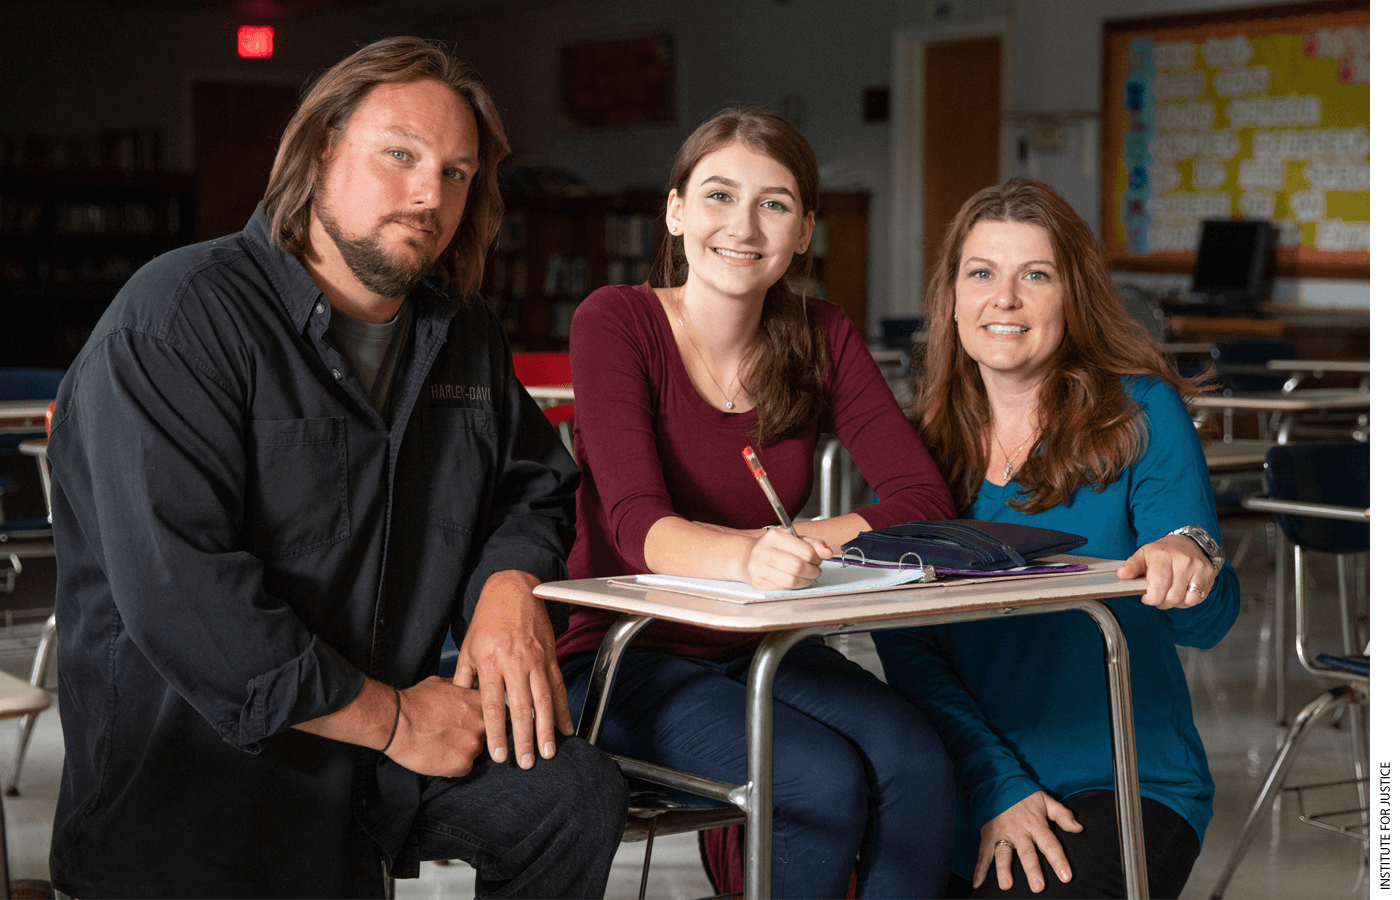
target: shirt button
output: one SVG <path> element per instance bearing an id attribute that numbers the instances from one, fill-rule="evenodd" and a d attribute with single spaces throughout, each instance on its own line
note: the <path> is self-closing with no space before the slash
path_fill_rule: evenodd
<path id="1" fill-rule="evenodd" d="M 318 301 L 315 306 L 315 311 L 318 315 L 324 313 L 325 309 L 324 304 Z"/>
<path id="2" fill-rule="evenodd" d="M 341 373 L 338 369 L 332 369 L 332 374 L 335 380 L 339 380 L 343 377 Z"/>

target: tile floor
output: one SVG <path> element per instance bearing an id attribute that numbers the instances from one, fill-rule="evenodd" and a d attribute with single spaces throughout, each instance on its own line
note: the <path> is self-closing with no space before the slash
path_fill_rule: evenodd
<path id="1" fill-rule="evenodd" d="M 1206 898 L 1284 730 L 1272 723 L 1273 683 L 1269 662 L 1269 634 L 1263 626 L 1272 604 L 1272 557 L 1257 549 L 1241 569 L 1245 595 L 1240 621 L 1221 645 L 1208 652 L 1187 651 L 1185 661 L 1192 688 L 1197 724 L 1209 753 L 1217 786 L 1216 813 L 1194 873 L 1182 896 Z M 1291 800 L 1285 800 L 1256 838 L 1227 895 L 1233 898 L 1338 898 L 1369 895 L 1370 885 L 1359 842 L 1298 823 Z M 24 766 L 20 797 L 4 798 L 13 878 L 46 877 L 48 843 L 62 757 L 62 739 L 55 711 L 41 714 Z M 660 898 L 700 897 L 709 893 L 693 834 L 659 839 L 653 858 L 648 896 Z M 471 896 L 474 877 L 469 866 L 458 863 L 446 866 L 425 866 L 422 879 L 398 882 L 397 896 L 404 899 Z M 1325 779 L 1342 777 L 1348 761 L 1348 740 L 1345 731 L 1322 727 L 1311 736 L 1297 775 Z M 615 859 L 608 897 L 635 897 L 641 872 L 642 845 L 622 846 Z M 27 676 L 34 627 L 18 626 L 7 639 L 1 630 L 0 662 L 4 669 Z M 1290 705 L 1294 710 L 1320 690 L 1295 665 L 1289 679 Z M 15 722 L 0 722 L 0 766 L 7 775 L 13 754 Z M 850 651 L 862 662 L 874 660 L 869 642 L 852 637 Z M 46 574 L 37 563 L 25 571 L 32 585 L 42 585 Z M 1319 584 L 1325 589 L 1332 583 L 1331 568 L 1317 565 Z M 1227 547 L 1236 543 L 1227 532 Z"/>

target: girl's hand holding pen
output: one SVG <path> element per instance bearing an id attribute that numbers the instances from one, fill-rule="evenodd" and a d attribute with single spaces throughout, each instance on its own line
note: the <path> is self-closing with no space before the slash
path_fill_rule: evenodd
<path id="1" fill-rule="evenodd" d="M 819 561 L 833 556 L 832 548 L 818 538 L 800 538 L 785 530 L 776 528 L 767 530 L 753 542 L 745 562 L 746 581 L 755 588 L 762 590 L 785 590 L 809 586 L 820 574 Z"/>
<path id="2" fill-rule="evenodd" d="M 787 531 L 784 535 L 780 529 L 770 529 L 756 541 L 750 549 L 745 565 L 746 579 L 750 585 L 761 590 L 785 590 L 810 586 L 820 576 L 819 559 L 832 557 L 833 552 L 824 541 L 799 535 L 779 499 L 760 462 L 751 447 L 745 446 L 742 452 L 743 458 L 775 512 L 781 526 Z"/>

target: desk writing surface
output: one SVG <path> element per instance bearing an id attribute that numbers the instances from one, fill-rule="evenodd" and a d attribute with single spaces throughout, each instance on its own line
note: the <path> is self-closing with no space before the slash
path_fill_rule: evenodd
<path id="1" fill-rule="evenodd" d="M 627 584 L 626 579 L 599 578 L 543 583 L 534 589 L 536 596 L 624 613 L 633 613 L 727 631 L 762 632 L 800 627 L 869 622 L 936 613 L 1051 603 L 1072 599 L 1100 599 L 1146 593 L 1146 578 L 1120 581 L 1115 573 L 1123 562 L 1064 555 L 1054 559 L 1089 564 L 1087 571 L 1065 575 L 1010 578 L 1000 581 L 960 585 L 953 581 L 880 592 L 771 601 L 757 604 L 741 604 Z"/>
<path id="2" fill-rule="evenodd" d="M 1275 441 L 1248 439 L 1238 439 L 1227 442 L 1220 440 L 1213 441 L 1209 446 L 1203 449 L 1209 471 L 1215 473 L 1220 471 L 1244 469 L 1262 469 L 1265 461 L 1267 450 L 1278 445 Z"/>
<path id="3" fill-rule="evenodd" d="M 1316 360 L 1294 359 L 1276 359 L 1266 361 L 1264 365 L 1268 370 L 1276 372 L 1301 372 L 1370 374 L 1370 360 Z"/>
<path id="4" fill-rule="evenodd" d="M 42 428 L 51 399 L 39 399 L 37 400 L 10 400 L 0 401 L 0 425 L 15 427 L 36 424 Z"/>
<path id="5" fill-rule="evenodd" d="M 530 397 L 538 401 L 573 402 L 575 397 L 573 384 L 554 384 L 552 385 L 527 385 L 526 390 Z"/>
<path id="6" fill-rule="evenodd" d="M 1238 392 L 1228 397 L 1216 394 L 1203 395 L 1190 401 L 1191 406 L 1209 409 L 1223 409 L 1295 412 L 1365 410 L 1370 406 L 1369 392 L 1353 389 L 1331 389 L 1319 388 L 1290 391 Z"/>

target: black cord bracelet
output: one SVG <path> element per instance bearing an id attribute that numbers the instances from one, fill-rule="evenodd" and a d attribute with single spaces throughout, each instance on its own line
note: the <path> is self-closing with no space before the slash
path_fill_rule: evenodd
<path id="1" fill-rule="evenodd" d="M 386 753 L 395 738 L 399 721 L 401 709 L 401 695 L 398 689 L 394 688 L 396 702 L 394 723 L 388 740 L 384 748 L 379 752 Z"/>

